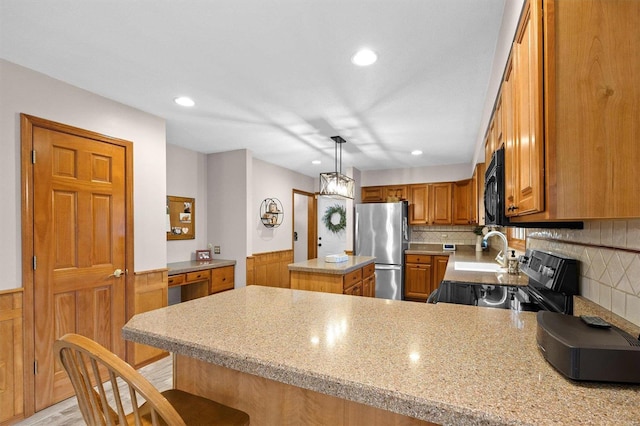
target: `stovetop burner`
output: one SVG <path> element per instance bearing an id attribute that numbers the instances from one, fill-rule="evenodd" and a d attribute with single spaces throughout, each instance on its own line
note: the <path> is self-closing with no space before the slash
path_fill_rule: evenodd
<path id="1" fill-rule="evenodd" d="M 574 259 L 545 251 L 528 249 L 524 256 L 519 257 L 520 271 L 529 277 L 528 286 L 490 285 L 465 282 L 443 281 L 428 301 L 433 303 L 442 302 L 517 310 L 522 311 L 549 311 L 569 314 L 573 314 L 573 296 L 578 294 L 578 262 Z"/>

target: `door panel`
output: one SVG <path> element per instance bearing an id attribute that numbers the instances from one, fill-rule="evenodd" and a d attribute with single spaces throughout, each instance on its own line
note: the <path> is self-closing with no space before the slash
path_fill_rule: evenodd
<path id="1" fill-rule="evenodd" d="M 341 207 L 346 213 L 346 201 L 343 199 L 337 199 L 325 196 L 318 196 L 317 202 L 318 204 L 317 213 L 318 217 L 317 222 L 318 241 L 317 248 L 317 258 L 323 258 L 327 255 L 343 253 L 346 249 L 347 245 L 346 238 L 346 228 L 334 233 L 326 227 L 323 219 L 329 210 Z M 341 218 L 339 214 L 335 212 L 330 219 L 332 224 L 338 225 Z"/>
<path id="2" fill-rule="evenodd" d="M 403 286 L 403 273 L 402 266 L 398 265 L 376 265 L 375 270 L 375 297 L 379 298 L 397 300 L 402 300 L 404 291 Z"/>
<path id="3" fill-rule="evenodd" d="M 126 205 L 125 147 L 54 129 L 35 126 L 32 131 L 32 141 L 37 160 L 33 166 L 33 251 L 38 263 L 34 273 L 34 354 L 38 369 L 35 379 L 35 410 L 40 410 L 73 394 L 65 372 L 54 358 L 52 347 L 54 341 L 65 333 L 72 332 L 90 337 L 124 358 L 125 346 L 119 332 L 125 321 L 125 278 L 112 276 L 115 269 L 126 269 L 125 255 Z"/>

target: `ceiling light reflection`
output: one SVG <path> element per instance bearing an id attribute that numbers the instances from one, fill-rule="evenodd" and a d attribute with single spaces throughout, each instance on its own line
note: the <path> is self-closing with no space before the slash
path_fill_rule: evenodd
<path id="1" fill-rule="evenodd" d="M 377 54 L 369 49 L 362 49 L 352 56 L 351 60 L 353 64 L 360 66 L 369 66 L 377 61 Z"/>
<path id="2" fill-rule="evenodd" d="M 174 100 L 175 103 L 179 105 L 187 107 L 191 107 L 195 105 L 195 103 L 191 98 L 184 96 L 180 96 L 182 97 L 176 97 Z"/>

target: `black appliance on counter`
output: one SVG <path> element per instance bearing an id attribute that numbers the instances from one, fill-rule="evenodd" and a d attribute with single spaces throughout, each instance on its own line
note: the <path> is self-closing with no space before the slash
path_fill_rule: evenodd
<path id="1" fill-rule="evenodd" d="M 544 358 L 560 372 L 571 379 L 578 380 L 632 383 L 640 383 L 640 341 L 619 328 L 607 323 L 591 323 L 579 317 L 564 315 L 540 310 L 537 315 L 537 328 L 536 341 Z"/>
<path id="2" fill-rule="evenodd" d="M 548 311 L 569 314 L 573 314 L 573 296 L 578 294 L 578 262 L 574 259 L 545 251 L 527 249 L 525 255 L 519 257 L 520 271 L 529 277 L 528 285 L 524 286 L 500 285 L 491 285 L 465 282 L 443 281 L 427 302 L 434 303 L 441 302 L 510 309 L 524 311 Z"/>
<path id="3" fill-rule="evenodd" d="M 518 222 L 511 223 L 509 219 L 506 215 L 507 204 L 505 192 L 505 153 L 504 146 L 494 152 L 485 173 L 484 203 L 485 211 L 485 225 L 506 226 L 514 226 L 522 228 L 554 228 L 577 229 L 583 229 L 583 222 Z M 513 209 L 517 207 L 509 207 Z"/>

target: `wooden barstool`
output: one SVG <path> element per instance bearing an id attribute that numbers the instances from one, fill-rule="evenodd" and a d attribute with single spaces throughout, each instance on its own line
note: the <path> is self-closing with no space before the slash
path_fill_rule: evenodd
<path id="1" fill-rule="evenodd" d="M 169 390 L 161 393 L 138 372 L 117 356 L 91 339 L 75 334 L 66 334 L 54 343 L 54 348 L 70 378 L 77 396 L 78 404 L 87 425 L 230 425 L 249 425 L 249 417 L 246 413 L 208 399 L 175 389 Z M 133 409 L 131 413 L 125 414 L 121 397 L 121 390 L 130 396 Z M 104 381 L 110 381 L 112 391 L 106 391 Z M 142 405 L 138 406 L 141 399 L 145 401 Z"/>

